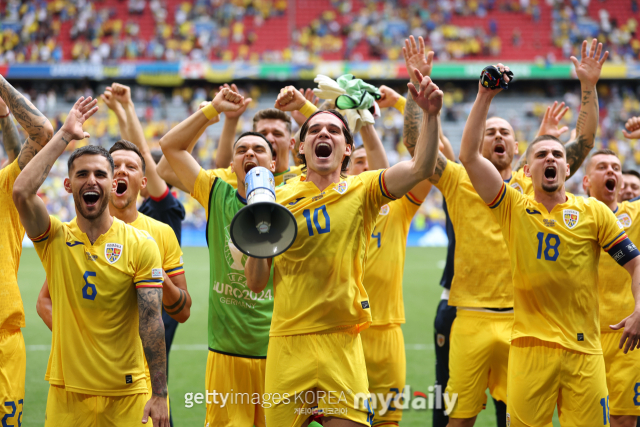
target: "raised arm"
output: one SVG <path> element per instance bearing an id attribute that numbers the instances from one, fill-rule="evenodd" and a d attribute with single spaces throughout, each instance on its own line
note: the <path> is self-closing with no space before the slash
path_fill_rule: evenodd
<path id="1" fill-rule="evenodd" d="M 165 157 L 187 192 L 192 193 L 201 167 L 187 149 L 194 138 L 207 123 L 215 116 L 222 112 L 239 110 L 243 104 L 243 97 L 230 89 L 224 87 L 216 96 L 210 104 L 194 113 L 172 129 L 159 141 Z"/>
<path id="2" fill-rule="evenodd" d="M 503 184 L 503 180 L 499 172 L 490 161 L 480 154 L 480 149 L 484 136 L 485 125 L 490 105 L 492 100 L 502 89 L 492 90 L 484 87 L 478 82 L 479 89 L 477 97 L 473 105 L 469 116 L 464 128 L 463 132 L 459 157 L 469 176 L 476 191 L 486 203 L 490 203 L 499 192 Z M 508 69 L 501 64 L 496 65 L 502 71 Z M 508 78 L 506 75 L 505 79 L 508 83 Z"/>
<path id="3" fill-rule="evenodd" d="M 408 85 L 410 93 L 416 103 L 423 111 L 422 125 L 412 160 L 400 162 L 385 171 L 385 181 L 388 191 L 396 197 L 400 197 L 407 193 L 417 184 L 433 175 L 438 155 L 439 137 L 439 127 L 438 116 L 442 107 L 443 99 L 443 92 L 433 83 L 429 77 L 423 77 L 419 71 L 415 69 L 415 74 L 420 83 L 419 93 L 411 82 Z"/>
<path id="4" fill-rule="evenodd" d="M 42 113 L 37 110 L 33 104 L 14 88 L 9 83 L 4 77 L 0 76 L 0 96 L 16 119 L 29 136 L 27 140 L 23 145 L 18 156 L 18 165 L 22 171 L 27 164 L 47 143 L 52 137 L 54 132 L 53 127 L 49 121 Z"/>
<path id="5" fill-rule="evenodd" d="M 19 155 L 21 148 L 20 137 L 17 129 L 12 119 L 9 109 L 2 99 L 0 97 L 0 128 L 2 132 L 2 138 L 4 149 L 7 154 L 9 163 L 12 163 Z"/>
<path id="6" fill-rule="evenodd" d="M 247 281 L 247 286 L 253 293 L 259 293 L 264 290 L 268 283 L 272 262 L 272 258 L 260 258 L 248 257 L 245 266 L 245 274 Z"/>
<path id="7" fill-rule="evenodd" d="M 317 107 L 320 101 L 318 97 L 314 93 L 312 89 L 308 88 L 304 91 L 302 88 L 298 90 L 304 94 L 305 99 L 315 106 Z M 298 125 L 298 126 L 302 126 L 308 117 L 306 116 L 298 110 L 291 111 L 291 115 Z"/>
<path id="8" fill-rule="evenodd" d="M 171 167 L 165 156 L 163 155 L 157 165 L 156 169 L 160 177 L 168 184 L 185 192 L 189 192 Z M 198 141 L 207 128 L 213 124 L 217 123 L 220 119 L 220 115 L 214 115 L 194 136 L 187 148 L 187 153 L 192 153 L 193 150 Z M 200 110 L 210 103 L 208 102 L 202 102 L 199 107 Z"/>
<path id="9" fill-rule="evenodd" d="M 216 168 L 225 168 L 229 166 L 232 160 L 233 155 L 232 148 L 234 142 L 239 119 L 246 110 L 248 105 L 253 100 L 250 98 L 245 98 L 243 103 L 240 109 L 236 111 L 228 111 L 224 113 L 225 118 L 216 153 Z M 220 91 L 225 88 L 230 89 L 234 92 L 240 94 L 240 92 L 235 84 L 230 85 L 226 84 L 220 87 Z"/>
<path id="10" fill-rule="evenodd" d="M 372 170 L 385 169 L 389 167 L 388 159 L 382 143 L 373 124 L 367 124 L 362 127 L 359 134 L 361 135 L 367 156 L 367 161 L 370 169 Z"/>
<path id="11" fill-rule="evenodd" d="M 600 77 L 602 67 L 608 56 L 609 52 L 605 51 L 601 58 L 602 44 L 593 39 L 587 55 L 587 40 L 583 41 L 580 62 L 575 57 L 571 57 L 581 84 L 581 107 L 576 126 L 576 139 L 565 145 L 567 161 L 572 175 L 578 170 L 594 145 L 596 132 L 599 120 L 597 91 L 596 93 L 596 85 Z"/>
<path id="12" fill-rule="evenodd" d="M 162 288 L 137 288 L 137 295 L 139 315 L 139 333 L 150 372 L 152 395 L 145 407 L 142 420 L 145 424 L 151 415 L 154 426 L 169 427 L 169 421 L 167 404 L 166 365 L 166 348 L 164 330 L 164 325 L 162 319 Z"/>
<path id="13" fill-rule="evenodd" d="M 192 304 L 192 300 L 188 291 L 186 279 L 184 274 L 176 275 L 171 278 L 163 271 L 164 278 L 163 289 L 163 306 L 167 314 L 179 322 L 184 323 L 190 316 L 190 309 Z"/>
<path id="14" fill-rule="evenodd" d="M 81 97 L 75 104 L 69 113 L 65 122 L 61 128 L 34 159 L 26 165 L 14 183 L 13 192 L 13 199 L 23 225 L 28 236 L 35 237 L 45 233 L 49 227 L 50 219 L 44 202 L 37 195 L 37 191 L 45 180 L 52 166 L 72 140 L 80 140 L 90 137 L 88 133 L 84 132 L 82 127 L 85 121 L 97 111 L 96 100 Z"/>
<path id="15" fill-rule="evenodd" d="M 434 51 L 429 51 L 425 56 L 425 46 L 423 38 L 419 36 L 417 45 L 413 36 L 405 40 L 405 45 L 402 49 L 408 74 L 411 82 L 417 89 L 420 83 L 416 77 L 415 70 L 418 70 L 424 76 L 430 76 L 433 65 Z M 404 110 L 403 143 L 412 156 L 417 141 L 420 130 L 420 125 L 423 114 L 421 109 L 415 102 L 409 92 Z"/>
<path id="16" fill-rule="evenodd" d="M 126 116 L 126 134 L 128 135 L 129 141 L 136 145 L 140 151 L 145 161 L 145 175 L 147 178 L 147 186 L 150 196 L 157 198 L 163 197 L 167 190 L 167 186 L 164 180 L 158 175 L 155 162 L 145 138 L 143 129 L 136 112 L 134 103 L 132 102 L 130 87 L 115 82 L 110 88 L 116 101 L 121 104 Z"/>
<path id="17" fill-rule="evenodd" d="M 640 117 L 630 117 L 625 124 L 625 129 L 622 130 L 624 137 L 628 139 L 640 139 Z"/>
<path id="18" fill-rule="evenodd" d="M 123 107 L 121 103 L 117 101 L 112 91 L 111 87 L 107 87 L 104 93 L 100 97 L 110 110 L 114 112 L 118 121 L 121 138 L 131 142 L 131 137 L 128 132 L 126 114 Z"/>

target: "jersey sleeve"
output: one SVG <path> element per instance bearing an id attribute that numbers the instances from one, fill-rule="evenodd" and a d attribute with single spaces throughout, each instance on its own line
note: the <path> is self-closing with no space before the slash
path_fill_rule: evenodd
<path id="1" fill-rule="evenodd" d="M 20 173 L 20 170 L 17 159 L 12 162 L 12 163 L 0 170 L 0 188 L 4 189 L 9 195 L 12 192 L 14 183 Z"/>
<path id="2" fill-rule="evenodd" d="M 145 232 L 146 238 L 140 241 L 137 256 L 137 267 L 134 276 L 134 284 L 136 288 L 151 287 L 162 287 L 164 280 L 160 252 L 154 239 Z"/>
<path id="3" fill-rule="evenodd" d="M 608 207 L 600 202 L 596 202 L 592 205 L 599 223 L 597 232 L 599 245 L 620 265 L 623 266 L 629 261 L 640 255 L 636 246 L 628 237 L 622 224 Z"/>
<path id="4" fill-rule="evenodd" d="M 62 224 L 60 220 L 50 215 L 49 218 L 50 221 L 47 230 L 42 234 L 38 236 L 34 237 L 27 236 L 33 243 L 37 253 L 43 262 L 49 254 L 49 248 L 53 240 L 58 232 L 61 228 Z"/>
<path id="5" fill-rule="evenodd" d="M 517 190 L 503 182 L 500 190 L 492 202 L 487 204 L 498 221 L 501 226 L 503 231 L 503 235 L 507 236 L 511 234 L 511 226 L 512 218 L 511 213 L 514 206 L 524 196 Z"/>
<path id="6" fill-rule="evenodd" d="M 216 174 L 216 170 L 205 170 L 201 168 L 195 182 L 193 191 L 190 195 L 193 197 L 204 207 L 207 215 L 208 215 L 209 205 L 209 200 L 212 189 L 216 182 L 218 178 Z"/>
<path id="7" fill-rule="evenodd" d="M 457 188 L 461 178 L 465 171 L 463 166 L 449 160 L 447 160 L 445 168 L 437 184 L 434 186 L 439 189 L 443 195 L 445 199 L 451 198 L 455 192 Z"/>
<path id="8" fill-rule="evenodd" d="M 170 277 L 176 276 L 182 274 L 184 274 L 182 252 L 176 236 L 170 226 L 165 226 L 162 231 L 164 239 L 163 243 L 165 247 L 164 250 L 163 268 L 166 274 Z"/>
<path id="9" fill-rule="evenodd" d="M 410 192 L 401 198 L 402 204 L 404 208 L 407 215 L 407 219 L 411 220 L 418 210 L 424 201 L 416 197 Z"/>

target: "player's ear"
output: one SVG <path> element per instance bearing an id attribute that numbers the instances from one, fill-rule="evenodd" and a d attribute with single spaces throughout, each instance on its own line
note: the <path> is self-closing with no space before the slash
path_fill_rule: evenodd
<path id="1" fill-rule="evenodd" d="M 289 150 L 293 150 L 295 146 L 296 141 L 295 138 L 296 137 L 291 137 L 290 143 Z"/>
<path id="2" fill-rule="evenodd" d="M 64 182 L 64 186 L 65 190 L 68 194 L 72 194 L 72 192 L 70 180 L 69 178 L 65 178 Z"/>
<path id="3" fill-rule="evenodd" d="M 570 165 L 567 162 L 566 169 L 566 178 L 568 179 L 571 175 Z"/>
<path id="4" fill-rule="evenodd" d="M 527 162 L 525 165 L 524 163 L 523 169 L 525 176 L 530 178 L 531 177 L 531 173 L 530 168 Z"/>
<path id="5" fill-rule="evenodd" d="M 584 192 L 588 194 L 589 194 L 589 190 L 590 186 L 589 179 L 588 175 L 584 175 L 582 184 Z"/>
<path id="6" fill-rule="evenodd" d="M 515 141 L 514 153 L 519 153 L 518 146 L 519 148 L 519 142 L 517 141 Z"/>
<path id="7" fill-rule="evenodd" d="M 346 146 L 345 153 L 346 156 L 350 156 L 352 152 L 352 146 L 351 144 L 347 144 Z"/>
<path id="8" fill-rule="evenodd" d="M 305 155 L 304 154 L 304 148 L 305 142 L 303 141 L 301 141 L 298 147 L 299 154 Z"/>
<path id="9" fill-rule="evenodd" d="M 141 183 L 141 187 L 139 188 L 144 189 L 145 189 L 147 185 L 147 178 L 146 176 L 142 178 Z"/>
<path id="10" fill-rule="evenodd" d="M 275 160 L 271 160 L 270 165 L 270 167 L 269 168 L 272 173 L 276 173 L 275 172 L 276 163 Z"/>

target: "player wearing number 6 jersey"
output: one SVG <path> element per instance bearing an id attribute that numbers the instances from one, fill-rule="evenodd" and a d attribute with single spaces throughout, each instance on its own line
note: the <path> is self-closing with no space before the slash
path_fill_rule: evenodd
<path id="1" fill-rule="evenodd" d="M 160 142 L 165 157 L 186 189 L 200 202 L 207 212 L 206 236 L 210 252 L 210 271 L 208 339 L 209 348 L 205 386 L 208 393 L 239 394 L 247 396 L 247 400 L 228 402 L 224 405 L 216 396 L 208 398 L 205 422 L 206 427 L 265 427 L 265 418 L 261 400 L 264 393 L 265 368 L 273 304 L 273 289 L 270 282 L 260 295 L 251 294 L 247 287 L 244 272 L 246 258 L 234 245 L 230 238 L 229 231 L 231 222 L 237 212 L 246 205 L 244 179 L 248 171 L 258 165 L 274 171 L 273 148 L 266 138 L 258 133 L 250 132 L 242 134 L 234 144 L 232 167 L 239 184 L 237 190 L 218 176 L 216 171 L 204 170 L 189 153 L 189 141 L 219 112 L 238 110 L 242 104 L 242 97 L 226 87 L 214 99 L 211 103 L 182 122 L 165 135 Z"/>
<path id="2" fill-rule="evenodd" d="M 620 321 L 620 317 L 633 313 L 635 304 L 633 296 L 631 279 L 612 257 L 602 254 L 599 261 L 598 277 L 600 326 L 602 346 L 606 371 L 611 423 L 611 427 L 620 427 L 635 426 L 640 412 L 640 351 L 635 351 L 625 354 L 618 346 L 623 333 L 616 325 Z M 618 219 L 632 241 L 640 241 L 640 202 L 625 201 L 618 203 L 617 198 L 623 182 L 623 176 L 621 162 L 613 151 L 605 149 L 595 152 L 587 163 L 586 172 L 583 182 L 583 187 L 588 195 L 597 199 L 607 205 Z"/>
<path id="3" fill-rule="evenodd" d="M 508 368 L 507 423 L 513 426 L 550 425 L 556 404 L 561 424 L 580 426 L 609 425 L 607 386 L 600 337 L 598 311 L 597 265 L 602 248 L 632 275 L 632 287 L 637 307 L 640 302 L 640 253 L 626 235 L 622 226 L 607 206 L 594 199 L 583 199 L 565 193 L 565 180 L 571 174 L 564 146 L 557 138 L 547 135 L 540 136 L 529 145 L 524 173 L 532 178 L 534 197 L 524 195 L 505 184 L 496 168 L 478 152 L 482 138 L 482 127 L 476 125 L 483 120 L 497 91 L 488 90 L 479 85 L 479 92 L 463 133 L 460 158 L 478 194 L 491 208 L 499 223 L 509 251 L 514 289 L 514 322 Z M 619 323 L 624 329 L 621 345 L 626 340 L 626 350 L 635 348 L 640 338 L 640 308 Z M 592 101 L 595 95 L 595 82 L 590 90 L 583 90 L 583 102 Z M 589 58 L 600 62 L 601 45 L 596 51 L 594 42 Z M 586 41 L 583 46 L 583 61 L 586 56 Z"/>
<path id="4" fill-rule="evenodd" d="M 365 172 L 353 177 L 343 177 L 353 148 L 353 139 L 343 115 L 333 110 L 315 112 L 302 126 L 300 151 L 307 169 L 306 178 L 278 187 L 276 199 L 291 211 L 297 220 L 298 234 L 295 242 L 284 254 L 269 260 L 249 257 L 245 268 L 249 288 L 258 294 L 268 285 L 272 262 L 275 300 L 268 353 L 265 390 L 272 396 L 291 396 L 291 400 L 274 397 L 271 408 L 266 408 L 267 425 L 293 427 L 305 426 L 312 413 L 324 417 L 324 426 L 346 426 L 369 425 L 373 415 L 367 402 L 368 390 L 367 372 L 359 332 L 370 325 L 372 319 L 369 299 L 362 283 L 368 244 L 381 206 L 405 194 L 433 173 L 438 147 L 438 114 L 441 108 L 443 94 L 431 80 L 417 72 L 420 83 L 419 92 L 413 86 L 409 87 L 416 101 L 425 112 L 418 144 L 413 159 L 384 170 Z M 291 101 L 292 95 L 284 90 L 276 101 L 282 106 Z M 315 402 L 301 401 L 293 396 L 307 393 L 316 396 Z"/>
<path id="5" fill-rule="evenodd" d="M 52 165 L 72 140 L 80 140 L 88 136 L 81 125 L 98 110 L 91 98 L 80 98 L 73 107 L 61 129 L 15 181 L 13 198 L 27 234 L 32 240 L 46 272 L 52 303 L 52 346 L 45 379 L 50 383 L 44 426 L 100 426 L 105 425 L 136 426 L 152 417 L 155 427 L 168 427 L 165 342 L 161 312 L 163 274 L 158 246 L 148 233 L 136 229 L 111 216 L 107 208 L 112 193 L 116 187 L 113 159 L 105 149 L 88 145 L 73 152 L 68 161 L 70 178 L 65 179 L 65 190 L 73 194 L 77 217 L 67 224 L 48 214 L 44 203 L 37 195 L 37 190 L 46 178 Z M 149 364 L 153 394 L 148 401 L 143 358 L 143 350 Z"/>

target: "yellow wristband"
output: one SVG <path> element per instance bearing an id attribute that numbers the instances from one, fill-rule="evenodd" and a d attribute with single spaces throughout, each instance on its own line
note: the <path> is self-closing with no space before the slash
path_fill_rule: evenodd
<path id="1" fill-rule="evenodd" d="M 314 104 L 307 100 L 304 106 L 300 108 L 299 112 L 303 114 L 304 116 L 308 118 L 319 109 L 314 105 Z"/>
<path id="2" fill-rule="evenodd" d="M 402 96 L 400 96 L 400 97 L 393 107 L 403 114 L 404 114 L 404 110 L 406 105 L 407 99 Z"/>
<path id="3" fill-rule="evenodd" d="M 219 115 L 219 113 L 212 104 L 211 102 L 201 109 L 201 110 L 207 119 L 210 120 L 218 115 Z"/>

